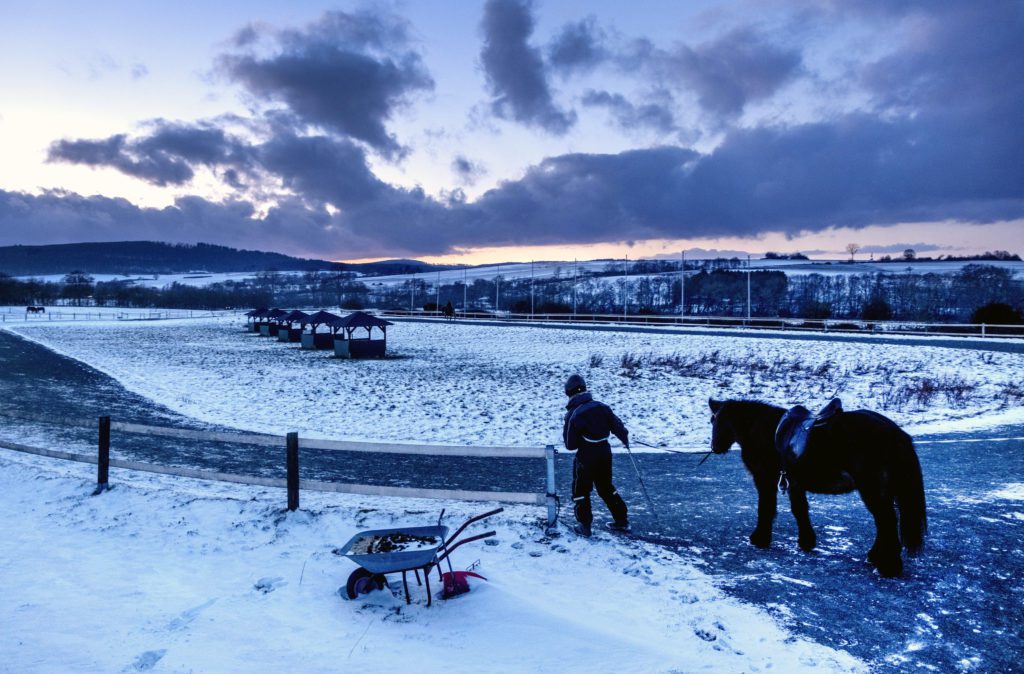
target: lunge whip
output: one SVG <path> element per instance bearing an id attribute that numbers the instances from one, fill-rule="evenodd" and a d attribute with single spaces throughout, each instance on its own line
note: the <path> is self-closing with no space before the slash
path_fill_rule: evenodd
<path id="1" fill-rule="evenodd" d="M 628 444 L 624 444 L 639 481 L 645 498 L 656 521 L 660 522 L 655 506 L 650 498 L 640 471 L 637 464 L 634 459 Z"/>
<path id="2" fill-rule="evenodd" d="M 683 454 L 688 454 L 691 452 L 685 452 L 657 446 L 653 445 L 634 439 L 633 442 L 651 448 L 672 453 Z M 698 464 L 698 467 L 704 463 L 713 453 L 713 451 L 708 451 Z"/>

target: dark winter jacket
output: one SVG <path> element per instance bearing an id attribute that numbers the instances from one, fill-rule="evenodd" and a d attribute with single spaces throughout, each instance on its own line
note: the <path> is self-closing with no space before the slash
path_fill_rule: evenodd
<path id="1" fill-rule="evenodd" d="M 591 393 L 584 391 L 573 396 L 568 402 L 563 431 L 563 439 L 567 450 L 580 450 L 578 455 L 582 458 L 610 453 L 609 437 L 613 433 L 625 446 L 629 447 L 628 432 L 622 422 L 607 405 L 594 400 Z"/>

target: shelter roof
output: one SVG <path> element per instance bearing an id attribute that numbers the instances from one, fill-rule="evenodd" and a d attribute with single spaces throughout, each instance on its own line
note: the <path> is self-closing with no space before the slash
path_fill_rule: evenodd
<path id="1" fill-rule="evenodd" d="M 266 317 L 272 319 L 277 319 L 287 314 L 288 312 L 279 308 L 275 308 L 266 313 Z"/>
<path id="2" fill-rule="evenodd" d="M 301 321 L 305 319 L 310 315 L 302 311 L 298 310 L 293 310 L 285 315 L 280 317 L 280 321 L 289 322 Z"/>
<path id="3" fill-rule="evenodd" d="M 300 320 L 302 325 L 313 324 L 326 324 L 330 325 L 333 321 L 341 318 L 336 315 L 325 311 L 321 310 Z"/>
<path id="4" fill-rule="evenodd" d="M 382 328 L 394 324 L 388 321 L 366 313 L 361 311 L 357 311 L 344 317 L 342 317 L 330 323 L 332 328 L 337 328 L 378 327 Z"/>
<path id="5" fill-rule="evenodd" d="M 257 318 L 262 317 L 267 313 L 268 309 L 265 307 L 261 307 L 250 311 L 246 313 L 246 317 Z"/>

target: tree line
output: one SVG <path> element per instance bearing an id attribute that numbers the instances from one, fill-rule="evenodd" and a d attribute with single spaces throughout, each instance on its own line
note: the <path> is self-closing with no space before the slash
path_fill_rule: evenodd
<path id="1" fill-rule="evenodd" d="M 689 263 L 683 285 L 677 264 L 643 261 L 574 277 L 559 270 L 554 276 L 534 279 L 477 279 L 465 286 L 459 281 L 434 285 L 421 278 L 386 285 L 351 272 L 313 271 L 295 274 L 264 271 L 249 279 L 227 281 L 196 287 L 175 282 L 160 289 L 123 281 L 96 282 L 87 273 L 70 272 L 59 282 L 16 279 L 0 274 L 0 305 L 48 305 L 59 304 L 148 308 L 239 309 L 260 306 L 317 306 L 351 310 L 369 308 L 434 310 L 450 301 L 456 308 L 482 312 L 619 314 L 625 311 L 633 315 L 747 316 L 748 290 L 751 317 L 966 322 L 987 305 L 1004 305 L 1009 311 L 998 322 L 1016 322 L 1024 305 L 1024 283 L 1005 267 L 969 263 L 954 273 L 883 272 L 830 274 L 813 273 L 788 275 L 779 270 L 741 270 L 728 261 L 719 264 Z"/>

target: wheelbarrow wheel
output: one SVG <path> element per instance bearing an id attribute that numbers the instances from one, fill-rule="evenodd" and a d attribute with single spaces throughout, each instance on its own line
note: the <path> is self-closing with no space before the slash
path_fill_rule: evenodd
<path id="1" fill-rule="evenodd" d="M 376 590 L 381 590 L 385 587 L 386 583 L 384 576 L 380 574 L 375 574 L 360 566 L 350 574 L 346 585 L 347 595 L 349 599 L 356 599 L 358 596 L 366 594 Z"/>

